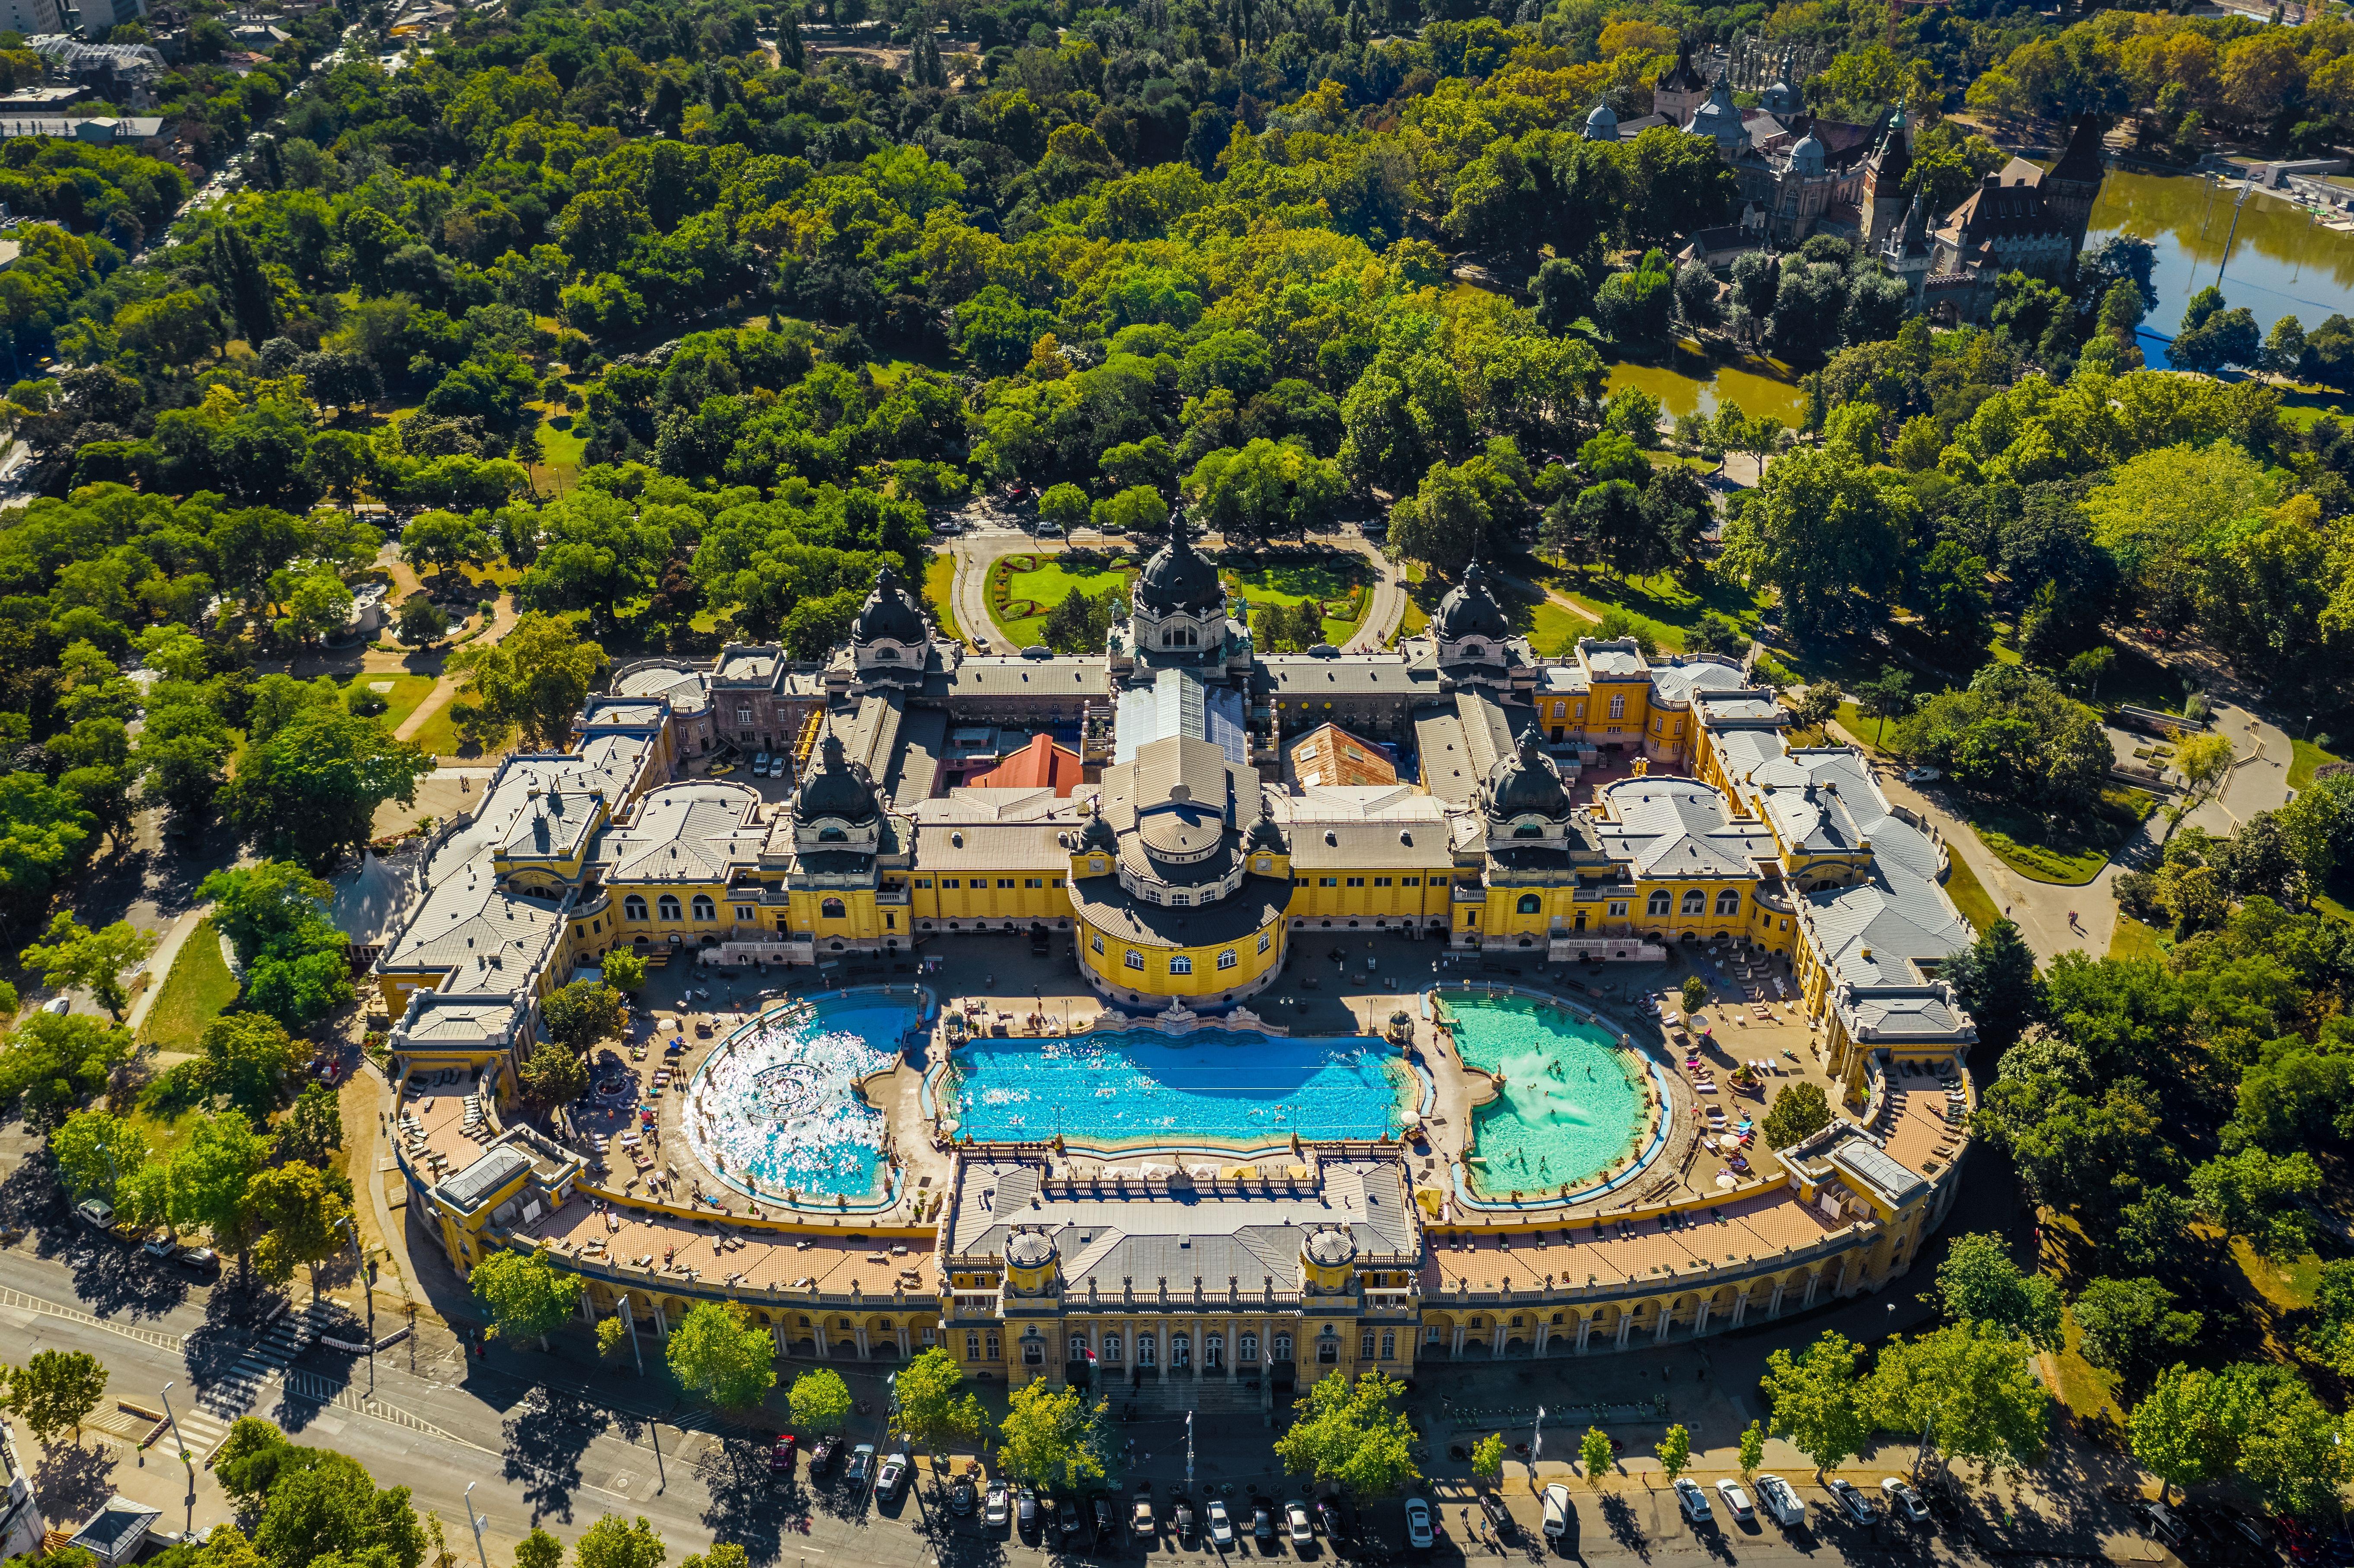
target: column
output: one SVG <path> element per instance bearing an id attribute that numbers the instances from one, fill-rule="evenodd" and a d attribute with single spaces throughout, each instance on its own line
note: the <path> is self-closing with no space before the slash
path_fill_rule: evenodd
<path id="1" fill-rule="evenodd" d="M 1703 1297 L 1697 1305 L 1693 1328 L 1693 1336 L 1697 1338 L 1705 1332 L 1707 1324 L 1712 1311 L 1712 1297 Z"/>
<path id="2" fill-rule="evenodd" d="M 1631 1309 L 1622 1309 L 1616 1341 L 1616 1348 L 1621 1351 L 1626 1350 L 1631 1332 L 1633 1315 Z"/>
<path id="3" fill-rule="evenodd" d="M 815 1319 L 814 1334 L 816 1355 L 821 1360 L 832 1360 L 832 1353 L 826 1326 L 822 1316 Z"/>
<path id="4" fill-rule="evenodd" d="M 1839 1276 L 1833 1288 L 1833 1294 L 1835 1298 L 1845 1294 L 1854 1252 L 1850 1251 L 1840 1254 Z"/>
<path id="5" fill-rule="evenodd" d="M 1672 1309 L 1670 1304 L 1662 1302 L 1658 1309 L 1655 1344 L 1665 1343 L 1672 1323 Z"/>
<path id="6" fill-rule="evenodd" d="M 1732 1317 L 1731 1328 L 1739 1329 L 1744 1322 L 1752 1287 L 1744 1285 L 1737 1292 Z"/>
<path id="7" fill-rule="evenodd" d="M 1781 1310 L 1787 1288 L 1787 1281 L 1777 1277 L 1774 1282 L 1772 1294 L 1767 1311 L 1767 1317 L 1771 1319 L 1777 1318 Z"/>
<path id="8" fill-rule="evenodd" d="M 1586 1314 L 1580 1318 L 1576 1338 L 1575 1351 L 1577 1354 L 1583 1355 L 1588 1352 L 1590 1336 L 1593 1325 L 1593 1314 Z"/>
<path id="9" fill-rule="evenodd" d="M 1491 1338 L 1491 1357 L 1500 1358 L 1504 1352 L 1507 1332 L 1503 1318 L 1500 1315 L 1495 1322 Z"/>
<path id="10" fill-rule="evenodd" d="M 1807 1277 L 1807 1285 L 1801 1305 L 1802 1308 L 1811 1307 L 1818 1292 L 1821 1277 L 1820 1267 L 1809 1272 Z"/>
<path id="11" fill-rule="evenodd" d="M 666 1312 L 662 1301 L 659 1298 L 652 1298 L 652 1308 L 657 1333 L 660 1339 L 666 1340 L 669 1333 Z"/>
<path id="12" fill-rule="evenodd" d="M 854 1348 L 856 1356 L 860 1361 L 869 1359 L 870 1350 L 867 1329 L 864 1323 L 860 1322 L 854 1329 Z"/>
<path id="13" fill-rule="evenodd" d="M 897 1330 L 897 1340 L 899 1354 L 902 1361 L 907 1360 L 910 1354 L 909 1330 L 903 1319 Z"/>
<path id="14" fill-rule="evenodd" d="M 771 1331 L 779 1358 L 789 1356 L 790 1351 L 784 1323 L 780 1319 L 772 1325 Z"/>
<path id="15" fill-rule="evenodd" d="M 597 1314 L 593 1289 L 583 1288 L 580 1298 L 581 1316 L 583 1322 L 593 1327 L 597 1321 Z"/>
<path id="16" fill-rule="evenodd" d="M 1551 1325 L 1548 1318 L 1540 1313 L 1534 1342 L 1534 1354 L 1540 1358 L 1544 1357 L 1549 1340 Z"/>
<path id="17" fill-rule="evenodd" d="M 1455 1358 L 1459 1360 L 1462 1356 L 1467 1343 L 1468 1327 L 1464 1322 L 1458 1319 L 1455 1327 L 1452 1349 L 1452 1352 Z"/>

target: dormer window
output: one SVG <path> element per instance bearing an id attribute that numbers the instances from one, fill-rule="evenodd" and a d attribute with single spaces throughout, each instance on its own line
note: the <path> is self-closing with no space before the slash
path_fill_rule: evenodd
<path id="1" fill-rule="evenodd" d="M 848 835 L 845 830 L 836 827 L 827 827 L 820 830 L 817 835 L 817 842 L 822 844 L 832 843 L 844 843 L 848 842 Z"/>
<path id="2" fill-rule="evenodd" d="M 898 655 L 896 650 L 886 647 L 875 649 L 874 655 L 875 659 L 878 662 L 897 662 Z"/>

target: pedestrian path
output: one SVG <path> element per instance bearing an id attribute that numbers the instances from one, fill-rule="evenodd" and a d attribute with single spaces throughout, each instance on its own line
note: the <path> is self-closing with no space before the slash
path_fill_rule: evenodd
<path id="1" fill-rule="evenodd" d="M 201 1404 L 214 1414 L 230 1423 L 252 1409 L 264 1387 L 315 1340 L 322 1330 L 335 1319 L 332 1307 L 316 1301 L 305 1312 L 290 1310 L 280 1314 L 228 1372 L 205 1390 Z"/>
<path id="2" fill-rule="evenodd" d="M 173 1413 L 177 1432 L 193 1462 L 207 1466 L 212 1457 L 229 1434 L 230 1423 L 206 1408 L 201 1402 L 186 1409 L 175 1406 Z"/>

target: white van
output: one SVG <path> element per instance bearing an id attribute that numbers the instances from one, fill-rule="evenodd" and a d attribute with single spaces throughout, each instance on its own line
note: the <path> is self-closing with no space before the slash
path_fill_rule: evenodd
<path id="1" fill-rule="evenodd" d="M 1560 1482 L 1548 1485 L 1543 1495 L 1543 1532 L 1547 1541 L 1558 1541 L 1565 1534 L 1573 1510 L 1569 1489 Z"/>
<path id="2" fill-rule="evenodd" d="M 1806 1523 L 1805 1509 L 1790 1485 L 1779 1476 L 1765 1474 L 1756 1477 L 1755 1487 L 1760 1503 L 1777 1522 L 1785 1527 L 1796 1527 Z"/>

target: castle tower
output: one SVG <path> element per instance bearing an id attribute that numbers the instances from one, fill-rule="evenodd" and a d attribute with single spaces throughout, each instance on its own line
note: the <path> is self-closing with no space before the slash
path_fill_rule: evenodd
<path id="1" fill-rule="evenodd" d="M 2100 125 L 2097 117 L 2088 112 L 2079 118 L 2070 142 L 2060 161 L 2038 181 L 2047 209 L 2067 232 L 2074 251 L 2083 249 L 2091 214 L 2096 203 L 2105 172 Z"/>
<path id="2" fill-rule="evenodd" d="M 1929 235 L 1926 191 L 1917 189 L 1902 224 L 1877 250 L 1882 259 L 1906 285 L 1911 296 L 1909 310 L 1917 313 L 1924 306 L 1925 284 L 1935 266 L 1935 248 Z"/>
<path id="3" fill-rule="evenodd" d="M 1676 65 L 1653 86 L 1652 111 L 1665 117 L 1669 122 L 1681 127 L 1709 95 L 1710 79 L 1692 64 L 1688 42 L 1680 39 Z"/>
<path id="4" fill-rule="evenodd" d="M 1864 240 L 1868 253 L 1880 252 L 1903 224 L 1907 205 L 1903 186 L 1912 165 L 1907 122 L 1902 110 L 1898 110 L 1868 161 L 1863 207 Z"/>

